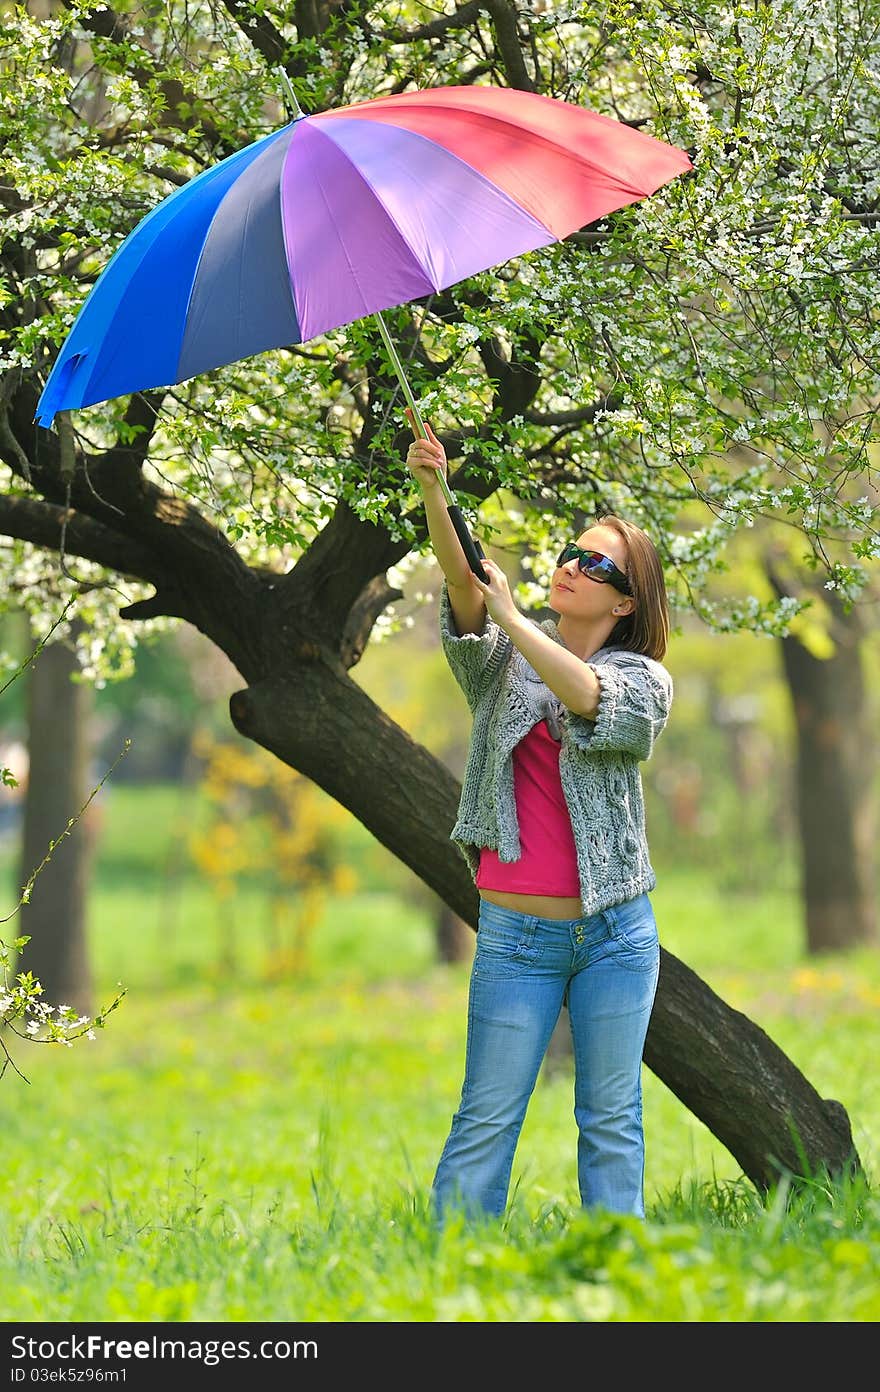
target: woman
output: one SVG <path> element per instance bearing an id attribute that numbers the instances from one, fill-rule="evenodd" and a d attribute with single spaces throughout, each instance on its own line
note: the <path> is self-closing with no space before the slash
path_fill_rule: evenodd
<path id="1" fill-rule="evenodd" d="M 473 723 L 458 815 L 451 836 L 470 866 L 481 900 L 470 985 L 465 1073 L 460 1101 L 432 1183 L 432 1203 L 441 1218 L 452 1209 L 476 1216 L 501 1216 L 506 1206 L 515 1149 L 544 1055 L 563 1006 L 568 1008 L 574 1052 L 578 1184 L 582 1205 L 644 1218 L 644 1144 L 641 1084 L 642 1053 L 658 980 L 660 944 L 649 891 L 657 884 L 647 848 L 639 762 L 648 758 L 669 714 L 673 682 L 663 663 L 670 632 L 664 575 L 656 550 L 642 529 L 609 514 L 560 549 L 548 600 L 559 621 L 532 622 L 516 608 L 504 572 L 490 559 L 483 560 L 488 584 L 473 575 L 448 515 L 437 473 L 447 469 L 443 446 L 428 426 L 428 437 L 411 443 L 406 464 L 421 487 L 433 549 L 443 571 L 440 622 L 444 653 L 472 711 Z"/>

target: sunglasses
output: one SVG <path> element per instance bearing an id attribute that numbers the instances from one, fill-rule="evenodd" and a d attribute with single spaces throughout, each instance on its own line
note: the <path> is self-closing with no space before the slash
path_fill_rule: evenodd
<path id="1" fill-rule="evenodd" d="M 601 583 L 610 583 L 614 588 L 627 595 L 631 595 L 632 591 L 628 578 L 609 557 L 598 551 L 582 549 L 572 542 L 568 542 L 558 556 L 557 565 L 561 566 L 573 559 L 577 559 L 580 572 L 588 578 Z"/>

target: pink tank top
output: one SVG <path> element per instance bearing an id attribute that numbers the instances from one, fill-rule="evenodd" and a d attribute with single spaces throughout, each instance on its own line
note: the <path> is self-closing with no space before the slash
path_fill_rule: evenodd
<path id="1" fill-rule="evenodd" d="M 578 898 L 581 893 L 574 836 L 559 773 L 560 745 L 550 734 L 545 720 L 540 720 L 513 750 L 514 787 L 521 847 L 520 859 L 512 863 L 502 863 L 496 852 L 488 848 L 481 848 L 476 887 L 507 892 Z"/>

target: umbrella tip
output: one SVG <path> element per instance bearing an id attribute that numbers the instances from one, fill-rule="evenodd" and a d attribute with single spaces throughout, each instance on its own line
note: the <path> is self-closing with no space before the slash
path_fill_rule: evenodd
<path id="1" fill-rule="evenodd" d="M 294 119 L 300 119 L 306 114 L 301 107 L 286 70 L 282 66 L 277 66 L 276 71 L 285 93 L 287 108 Z"/>

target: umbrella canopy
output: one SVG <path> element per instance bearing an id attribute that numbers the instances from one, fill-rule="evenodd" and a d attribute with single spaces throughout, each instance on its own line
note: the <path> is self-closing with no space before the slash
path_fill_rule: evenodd
<path id="1" fill-rule="evenodd" d="M 530 250 L 551 244 L 592 221 L 643 198 L 692 166 L 686 152 L 602 114 L 539 94 L 487 86 L 440 86 L 367 101 L 298 118 L 206 170 L 158 204 L 124 240 L 94 285 L 62 347 L 38 403 L 36 421 L 49 428 L 58 412 L 178 382 L 265 351 L 300 343 L 369 315 L 430 294 Z"/>

